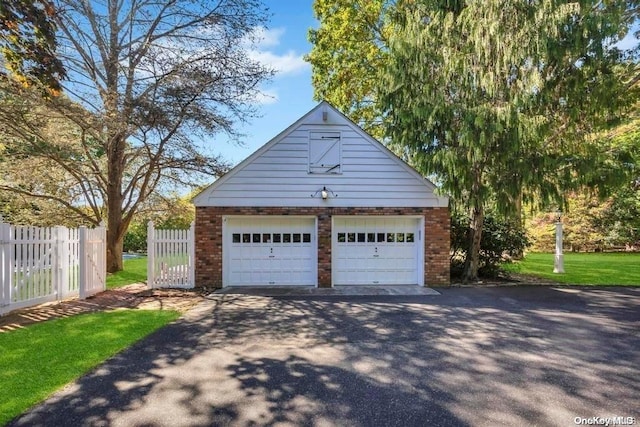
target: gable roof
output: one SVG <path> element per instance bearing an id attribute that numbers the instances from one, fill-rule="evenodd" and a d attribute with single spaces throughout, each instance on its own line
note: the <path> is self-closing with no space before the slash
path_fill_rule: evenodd
<path id="1" fill-rule="evenodd" d="M 423 190 L 430 194 L 431 203 L 428 205 L 447 206 L 449 198 L 433 195 L 436 186 L 413 168 L 397 156 L 383 144 L 368 134 L 361 128 L 342 113 L 326 101 L 322 101 L 311 110 L 270 140 L 224 175 L 219 178 L 193 198 L 193 203 L 197 206 L 207 206 L 211 205 L 222 206 L 229 206 L 229 204 L 223 204 L 211 203 L 211 200 L 216 198 L 213 194 L 244 171 L 280 143 L 284 141 L 303 126 L 313 122 L 312 118 L 324 113 L 331 113 L 333 119 L 331 124 L 316 124 L 316 129 L 324 126 L 330 129 L 339 125 L 345 125 L 361 139 L 372 145 L 394 163 L 398 169 L 414 179 L 423 186 Z M 265 206 L 261 202 L 257 206 Z M 281 179 L 285 181 L 286 177 Z M 413 206 L 409 204 L 405 206 Z"/>

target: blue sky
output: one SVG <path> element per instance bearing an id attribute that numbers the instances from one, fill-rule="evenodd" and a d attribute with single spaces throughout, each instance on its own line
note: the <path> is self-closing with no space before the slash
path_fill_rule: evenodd
<path id="1" fill-rule="evenodd" d="M 317 27 L 317 21 L 313 18 L 312 0 L 293 1 L 271 0 L 263 0 L 272 14 L 268 28 L 264 32 L 262 41 L 250 55 L 277 70 L 275 77 L 261 88 L 265 96 L 261 98 L 258 108 L 261 117 L 249 120 L 247 124 L 240 124 L 237 128 L 244 136 L 239 139 L 244 143 L 241 147 L 228 142 L 222 134 L 214 140 L 213 150 L 235 165 L 251 154 L 315 106 L 311 81 L 311 66 L 302 60 L 303 56 L 310 51 L 311 45 L 307 40 L 308 28 Z"/>

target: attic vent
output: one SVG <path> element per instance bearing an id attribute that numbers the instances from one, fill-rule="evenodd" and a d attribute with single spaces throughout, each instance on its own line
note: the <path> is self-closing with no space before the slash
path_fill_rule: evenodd
<path id="1" fill-rule="evenodd" d="M 341 173 L 341 137 L 340 132 L 310 132 L 309 149 L 309 173 L 320 174 L 337 174 Z"/>

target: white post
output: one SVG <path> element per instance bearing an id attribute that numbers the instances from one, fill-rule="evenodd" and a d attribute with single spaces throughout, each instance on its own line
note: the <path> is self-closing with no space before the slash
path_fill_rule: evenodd
<path id="1" fill-rule="evenodd" d="M 0 305 L 0 314 L 4 313 L 6 307 L 7 309 L 11 301 L 11 283 L 13 268 L 13 258 L 11 236 L 11 225 L 0 221 Z"/>
<path id="2" fill-rule="evenodd" d="M 189 257 L 188 265 L 189 271 L 189 284 L 191 287 L 195 287 L 195 222 L 192 221 L 188 233 L 188 241 L 187 245 Z"/>
<path id="3" fill-rule="evenodd" d="M 58 300 L 65 298 L 69 292 L 69 270 L 68 231 L 65 227 L 61 226 L 54 227 L 55 238 L 54 265 L 57 269 L 57 274 L 53 275 L 55 281 L 53 285 Z"/>
<path id="4" fill-rule="evenodd" d="M 88 274 L 87 275 L 88 268 L 87 239 L 87 230 L 86 226 L 81 226 L 78 231 L 79 231 L 79 290 L 79 298 L 82 299 L 86 298 L 88 283 L 87 284 Z"/>
<path id="5" fill-rule="evenodd" d="M 555 224 L 555 229 L 556 243 L 555 248 L 554 273 L 564 273 L 563 254 L 563 228 L 560 215 L 558 215 L 557 221 Z"/>
<path id="6" fill-rule="evenodd" d="M 148 221 L 147 238 L 147 286 L 152 289 L 155 281 L 154 274 L 155 243 L 154 240 L 155 234 L 153 221 Z"/>
<path id="7" fill-rule="evenodd" d="M 100 271 L 102 275 L 102 291 L 106 290 L 106 280 L 107 276 L 106 265 L 106 230 L 107 232 L 106 226 L 104 220 L 100 224 L 99 231 L 100 229 L 100 238 L 101 240 L 99 250 L 98 250 L 100 262 Z"/>

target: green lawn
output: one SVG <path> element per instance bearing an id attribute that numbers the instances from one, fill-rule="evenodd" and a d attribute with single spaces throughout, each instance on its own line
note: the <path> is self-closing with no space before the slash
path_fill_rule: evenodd
<path id="1" fill-rule="evenodd" d="M 107 289 L 112 289 L 135 283 L 146 282 L 147 278 L 147 257 L 137 258 L 127 259 L 123 261 L 123 270 L 113 274 L 108 274 L 106 282 Z"/>
<path id="2" fill-rule="evenodd" d="M 114 311 L 80 315 L 31 325 L 26 328 L 0 334 L 0 418 L 0 425 L 3 425 L 66 384 L 74 380 L 102 362 L 160 327 L 176 319 L 180 314 L 174 311 L 129 310 Z"/>
<path id="3" fill-rule="evenodd" d="M 565 274 L 553 274 L 554 254 L 542 253 L 530 253 L 521 261 L 504 265 L 505 270 L 512 272 L 540 277 L 562 283 L 585 285 L 625 285 L 640 286 L 640 254 L 632 253 L 564 253 L 564 260 Z"/>

